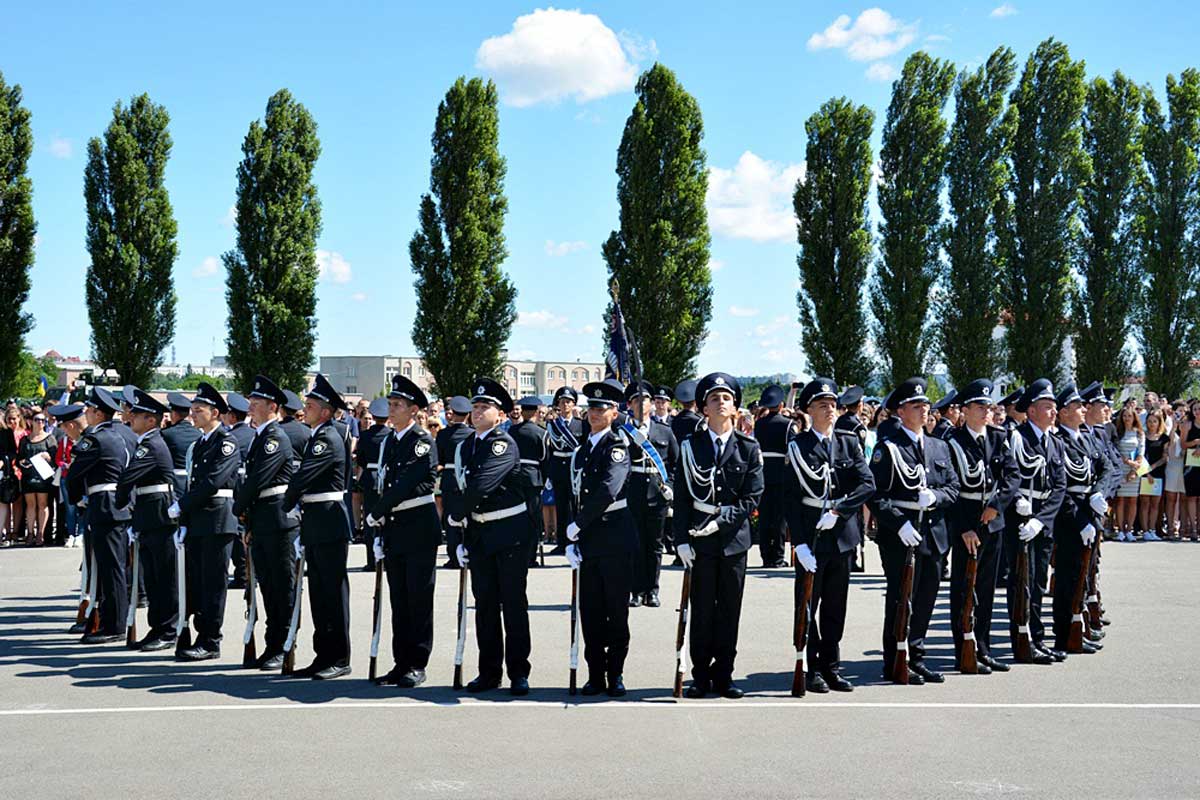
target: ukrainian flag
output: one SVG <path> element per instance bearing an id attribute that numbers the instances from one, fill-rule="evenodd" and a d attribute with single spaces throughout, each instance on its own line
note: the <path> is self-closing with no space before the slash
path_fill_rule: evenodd
<path id="1" fill-rule="evenodd" d="M 39 376 L 37 389 L 39 396 L 44 398 L 49 387 L 45 376 Z"/>

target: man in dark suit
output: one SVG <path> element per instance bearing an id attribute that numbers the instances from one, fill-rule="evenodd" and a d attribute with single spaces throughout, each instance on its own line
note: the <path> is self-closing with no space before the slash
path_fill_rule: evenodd
<path id="1" fill-rule="evenodd" d="M 757 441 L 735 430 L 734 423 L 742 394 L 734 377 L 720 372 L 707 375 L 697 383 L 696 396 L 704 409 L 706 428 L 693 431 L 681 447 L 681 464 L 675 479 L 673 520 L 677 552 L 685 567 L 692 570 L 690 651 L 693 679 L 686 696 L 700 699 L 711 691 L 733 700 L 745 694 L 732 680 L 748 551 L 751 545 L 749 520 L 763 493 L 763 459 Z"/>
<path id="2" fill-rule="evenodd" d="M 671 419 L 671 427 L 677 441 L 681 443 L 692 434 L 703 418 L 697 412 L 696 396 L 697 380 L 689 379 L 679 383 L 674 390 L 675 399 L 682 406 L 682 410 Z"/>
<path id="3" fill-rule="evenodd" d="M 448 562 L 443 566 L 450 569 L 460 569 L 454 547 L 450 545 L 449 527 L 448 522 L 450 509 L 454 507 L 459 490 L 455 475 L 454 463 L 458 445 L 473 434 L 473 430 L 468 423 L 472 408 L 470 401 L 464 396 L 453 396 L 446 402 L 445 409 L 447 424 L 438 434 L 435 441 L 438 463 L 438 485 L 440 489 L 442 501 L 442 530 L 447 543 Z"/>
<path id="4" fill-rule="evenodd" d="M 175 497 L 179 497 L 186 491 L 187 477 L 188 452 L 192 445 L 201 437 L 201 433 L 191 421 L 191 399 L 178 392 L 170 392 L 167 396 L 170 413 L 170 424 L 162 430 L 162 437 L 172 457 Z"/>
<path id="5" fill-rule="evenodd" d="M 556 541 L 552 553 L 563 554 L 568 543 L 564 532 L 574 519 L 574 499 L 570 484 L 570 460 L 583 435 L 583 422 L 573 416 L 579 394 L 571 386 L 562 386 L 554 393 L 553 402 L 559 416 L 550 420 L 547 428 L 549 449 L 543 473 L 553 486 L 556 510 Z"/>
<path id="6" fill-rule="evenodd" d="M 293 469 L 299 468 L 302 454 L 306 447 L 312 431 L 303 420 L 303 402 L 297 394 L 287 389 L 283 389 L 285 400 L 283 405 L 279 424 L 280 428 L 292 444 L 293 462 Z"/>
<path id="7" fill-rule="evenodd" d="M 374 507 L 379 498 L 378 477 L 381 465 L 380 456 L 383 445 L 394 431 L 386 425 L 389 414 L 389 400 L 380 396 L 370 402 L 368 411 L 374 423 L 368 428 L 361 430 L 354 453 L 354 461 L 357 469 L 356 492 L 361 495 L 362 519 L 353 520 L 356 526 L 361 526 L 361 531 L 366 550 L 366 564 L 362 571 L 375 572 L 374 540 L 379 531 L 365 524 L 366 515 Z"/>
<path id="8" fill-rule="evenodd" d="M 509 427 L 508 433 L 517 444 L 520 457 L 520 472 L 525 481 L 526 502 L 536 538 L 530 553 L 530 567 L 538 567 L 537 544 L 541 541 L 544 531 L 542 511 L 541 494 L 544 483 L 542 470 L 549 451 L 547 430 L 535 421 L 542 402 L 535 396 L 526 396 L 517 401 L 521 420 Z"/>
<path id="9" fill-rule="evenodd" d="M 754 437 L 760 446 L 763 457 L 764 490 L 758 510 L 758 531 L 760 556 L 764 567 L 773 568 L 789 566 L 785 556 L 785 521 L 783 495 L 785 464 L 787 448 L 791 433 L 791 420 L 780 413 L 786 395 L 782 387 L 773 384 L 765 387 L 760 400 L 760 407 L 766 410 L 766 414 L 756 421 L 754 427 Z"/>
<path id="10" fill-rule="evenodd" d="M 245 464 L 251 445 L 255 438 L 255 431 L 247 424 L 246 419 L 249 412 L 249 402 L 246 397 L 237 392 L 227 392 L 226 399 L 228 410 L 222 417 L 230 435 L 237 443 L 242 464 L 238 471 L 239 482 L 245 478 Z M 245 531 L 244 526 L 239 522 L 238 535 L 235 539 L 231 557 L 233 568 L 233 574 L 229 582 L 229 589 L 246 590 L 246 559 L 244 537 Z"/>

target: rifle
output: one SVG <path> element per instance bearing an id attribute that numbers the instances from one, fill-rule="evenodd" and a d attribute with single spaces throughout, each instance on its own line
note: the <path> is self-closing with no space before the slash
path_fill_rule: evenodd
<path id="1" fill-rule="evenodd" d="M 794 619 L 794 645 L 796 653 L 791 694 L 795 697 L 804 697 L 806 692 L 806 675 L 807 671 L 806 654 L 811 601 L 815 575 L 805 570 L 803 576 L 799 578 L 802 582 L 800 604 L 795 610 Z M 820 511 L 822 518 L 828 510 L 831 490 L 830 475 L 832 464 L 828 464 L 825 479 L 825 490 Z M 789 548 L 791 552 L 793 570 L 796 564 L 795 549 L 791 545 L 789 528 Z M 815 556 L 817 542 L 821 532 L 817 530 L 814 537 L 813 551 Z"/>
<path id="2" fill-rule="evenodd" d="M 186 585 L 186 554 L 185 545 L 176 545 L 177 600 L 178 610 L 176 624 L 176 655 L 191 647 L 191 636 L 188 615 L 188 601 Z M 186 528 L 182 529 L 186 539 Z"/>
<path id="3" fill-rule="evenodd" d="M 1049 565 L 1049 576 L 1046 594 L 1053 595 L 1056 577 L 1056 571 L 1055 566 L 1057 551 L 1057 542 L 1053 541 Z"/>
<path id="4" fill-rule="evenodd" d="M 902 574 L 900 593 L 897 603 L 897 610 L 893 634 L 896 641 L 896 650 L 893 666 L 893 682 L 907 686 L 909 682 L 908 653 L 908 641 L 912 607 L 912 597 L 915 569 L 915 546 L 907 546 L 905 562 Z M 918 515 L 918 536 L 923 528 L 924 510 L 919 510 Z M 920 489 L 926 488 L 924 468 L 921 464 L 920 469 Z"/>
<path id="5" fill-rule="evenodd" d="M 136 618 L 138 595 L 138 591 L 140 560 L 139 556 L 140 550 L 135 539 L 130 549 L 129 559 L 131 563 L 131 581 L 130 596 L 126 622 L 126 648 L 131 649 L 136 649 L 138 639 Z"/>
<path id="6" fill-rule="evenodd" d="M 294 573 L 295 597 L 293 610 L 288 633 L 283 647 L 284 651 L 284 659 L 281 673 L 288 676 L 294 672 L 296 643 L 302 619 L 302 601 L 304 566 L 304 559 L 303 554 L 297 559 Z"/>
<path id="7" fill-rule="evenodd" d="M 256 667 L 257 662 L 257 654 L 255 638 L 255 628 L 257 617 L 256 576 L 254 569 L 251 549 L 247 544 L 245 548 L 247 577 L 246 618 L 247 622 L 243 636 L 244 646 L 242 667 L 247 669 Z"/>
<path id="8" fill-rule="evenodd" d="M 88 610 L 91 603 L 90 582 L 91 584 L 90 565 L 90 561 L 85 550 L 85 552 L 81 558 L 80 575 L 79 605 L 77 610 L 76 625 L 82 626 L 88 620 Z"/>
<path id="9" fill-rule="evenodd" d="M 1013 645 L 1014 659 L 1021 663 L 1032 663 L 1032 650 L 1030 620 L 1030 589 L 1029 585 L 1030 573 L 1030 543 L 1022 541 L 1018 536 L 1017 545 L 1019 549 L 1014 567 L 1017 571 L 1016 598 L 1016 609 L 1010 609 L 1010 615 L 1014 615 L 1017 623 L 1017 637 Z M 1029 484 L 1032 493 L 1032 477 Z"/>
<path id="10" fill-rule="evenodd" d="M 468 570 L 465 566 L 460 568 L 457 611 L 458 632 L 454 657 L 453 688 L 460 691 L 463 687 L 462 670 L 466 640 L 467 626 L 467 605 L 466 594 L 468 583 Z"/>
<path id="11" fill-rule="evenodd" d="M 571 597 L 569 667 L 569 694 L 575 696 L 577 689 L 577 675 L 579 648 L 579 605 L 578 582 L 578 569 L 571 569 Z"/>
<path id="12" fill-rule="evenodd" d="M 1090 592 L 1087 598 L 1087 609 L 1090 628 L 1098 630 L 1103 626 L 1100 602 L 1100 594 L 1098 580 L 1100 553 L 1099 544 L 1102 537 L 1098 532 L 1096 539 L 1089 551 L 1089 580 Z"/>
<path id="13" fill-rule="evenodd" d="M 676 636 L 676 671 L 673 688 L 673 698 L 681 698 L 683 693 L 683 678 L 687 670 L 686 655 L 686 636 L 691 583 L 691 567 L 685 569 L 682 582 L 680 605 L 678 611 L 679 615 Z"/>
<path id="14" fill-rule="evenodd" d="M 1072 618 L 1068 636 L 1067 647 L 1067 653 L 1083 653 L 1084 626 L 1085 592 L 1090 565 L 1090 557 L 1091 547 L 1085 553 L 1081 554 L 1078 580 L 1073 592 L 1071 608 L 1072 612 Z M 1099 532 L 1095 535 L 1099 538 Z"/>
<path id="15" fill-rule="evenodd" d="M 377 659 L 382 630 L 383 607 L 382 596 L 382 590 L 384 566 L 382 560 L 376 560 L 375 569 L 375 582 L 373 606 L 373 630 L 370 648 L 369 673 L 369 680 L 375 683 L 377 672 Z"/>
<path id="16" fill-rule="evenodd" d="M 978 674 L 977 656 L 975 643 L 974 622 L 975 591 L 977 578 L 978 558 L 976 554 L 969 554 L 965 572 L 965 589 L 964 602 L 961 617 L 962 644 L 959 659 L 960 671 L 965 674 Z"/>

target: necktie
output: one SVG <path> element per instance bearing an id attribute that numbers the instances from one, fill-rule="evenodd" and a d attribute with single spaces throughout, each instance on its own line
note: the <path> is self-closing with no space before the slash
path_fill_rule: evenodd
<path id="1" fill-rule="evenodd" d="M 719 462 L 721 458 L 723 451 L 723 440 L 719 437 L 715 439 L 715 451 L 716 461 Z"/>

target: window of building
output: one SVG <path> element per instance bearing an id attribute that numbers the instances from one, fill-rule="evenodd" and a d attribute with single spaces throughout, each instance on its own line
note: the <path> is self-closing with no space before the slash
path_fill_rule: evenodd
<path id="1" fill-rule="evenodd" d="M 412 367 L 411 363 L 406 362 L 403 367 L 403 373 L 405 377 L 411 379 L 412 375 Z"/>
<path id="2" fill-rule="evenodd" d="M 536 383 L 535 374 L 531 372 L 522 372 L 520 375 L 520 385 L 522 389 L 532 389 L 536 387 Z"/>
<path id="3" fill-rule="evenodd" d="M 351 378 L 356 378 L 356 366 L 348 366 L 346 370 L 346 377 Z"/>
<path id="4" fill-rule="evenodd" d="M 424 378 L 427 374 L 426 367 L 422 364 L 419 368 L 419 376 Z"/>
<path id="5" fill-rule="evenodd" d="M 346 384 L 346 393 L 351 394 L 357 394 L 358 390 L 357 386 L 353 384 Z"/>

